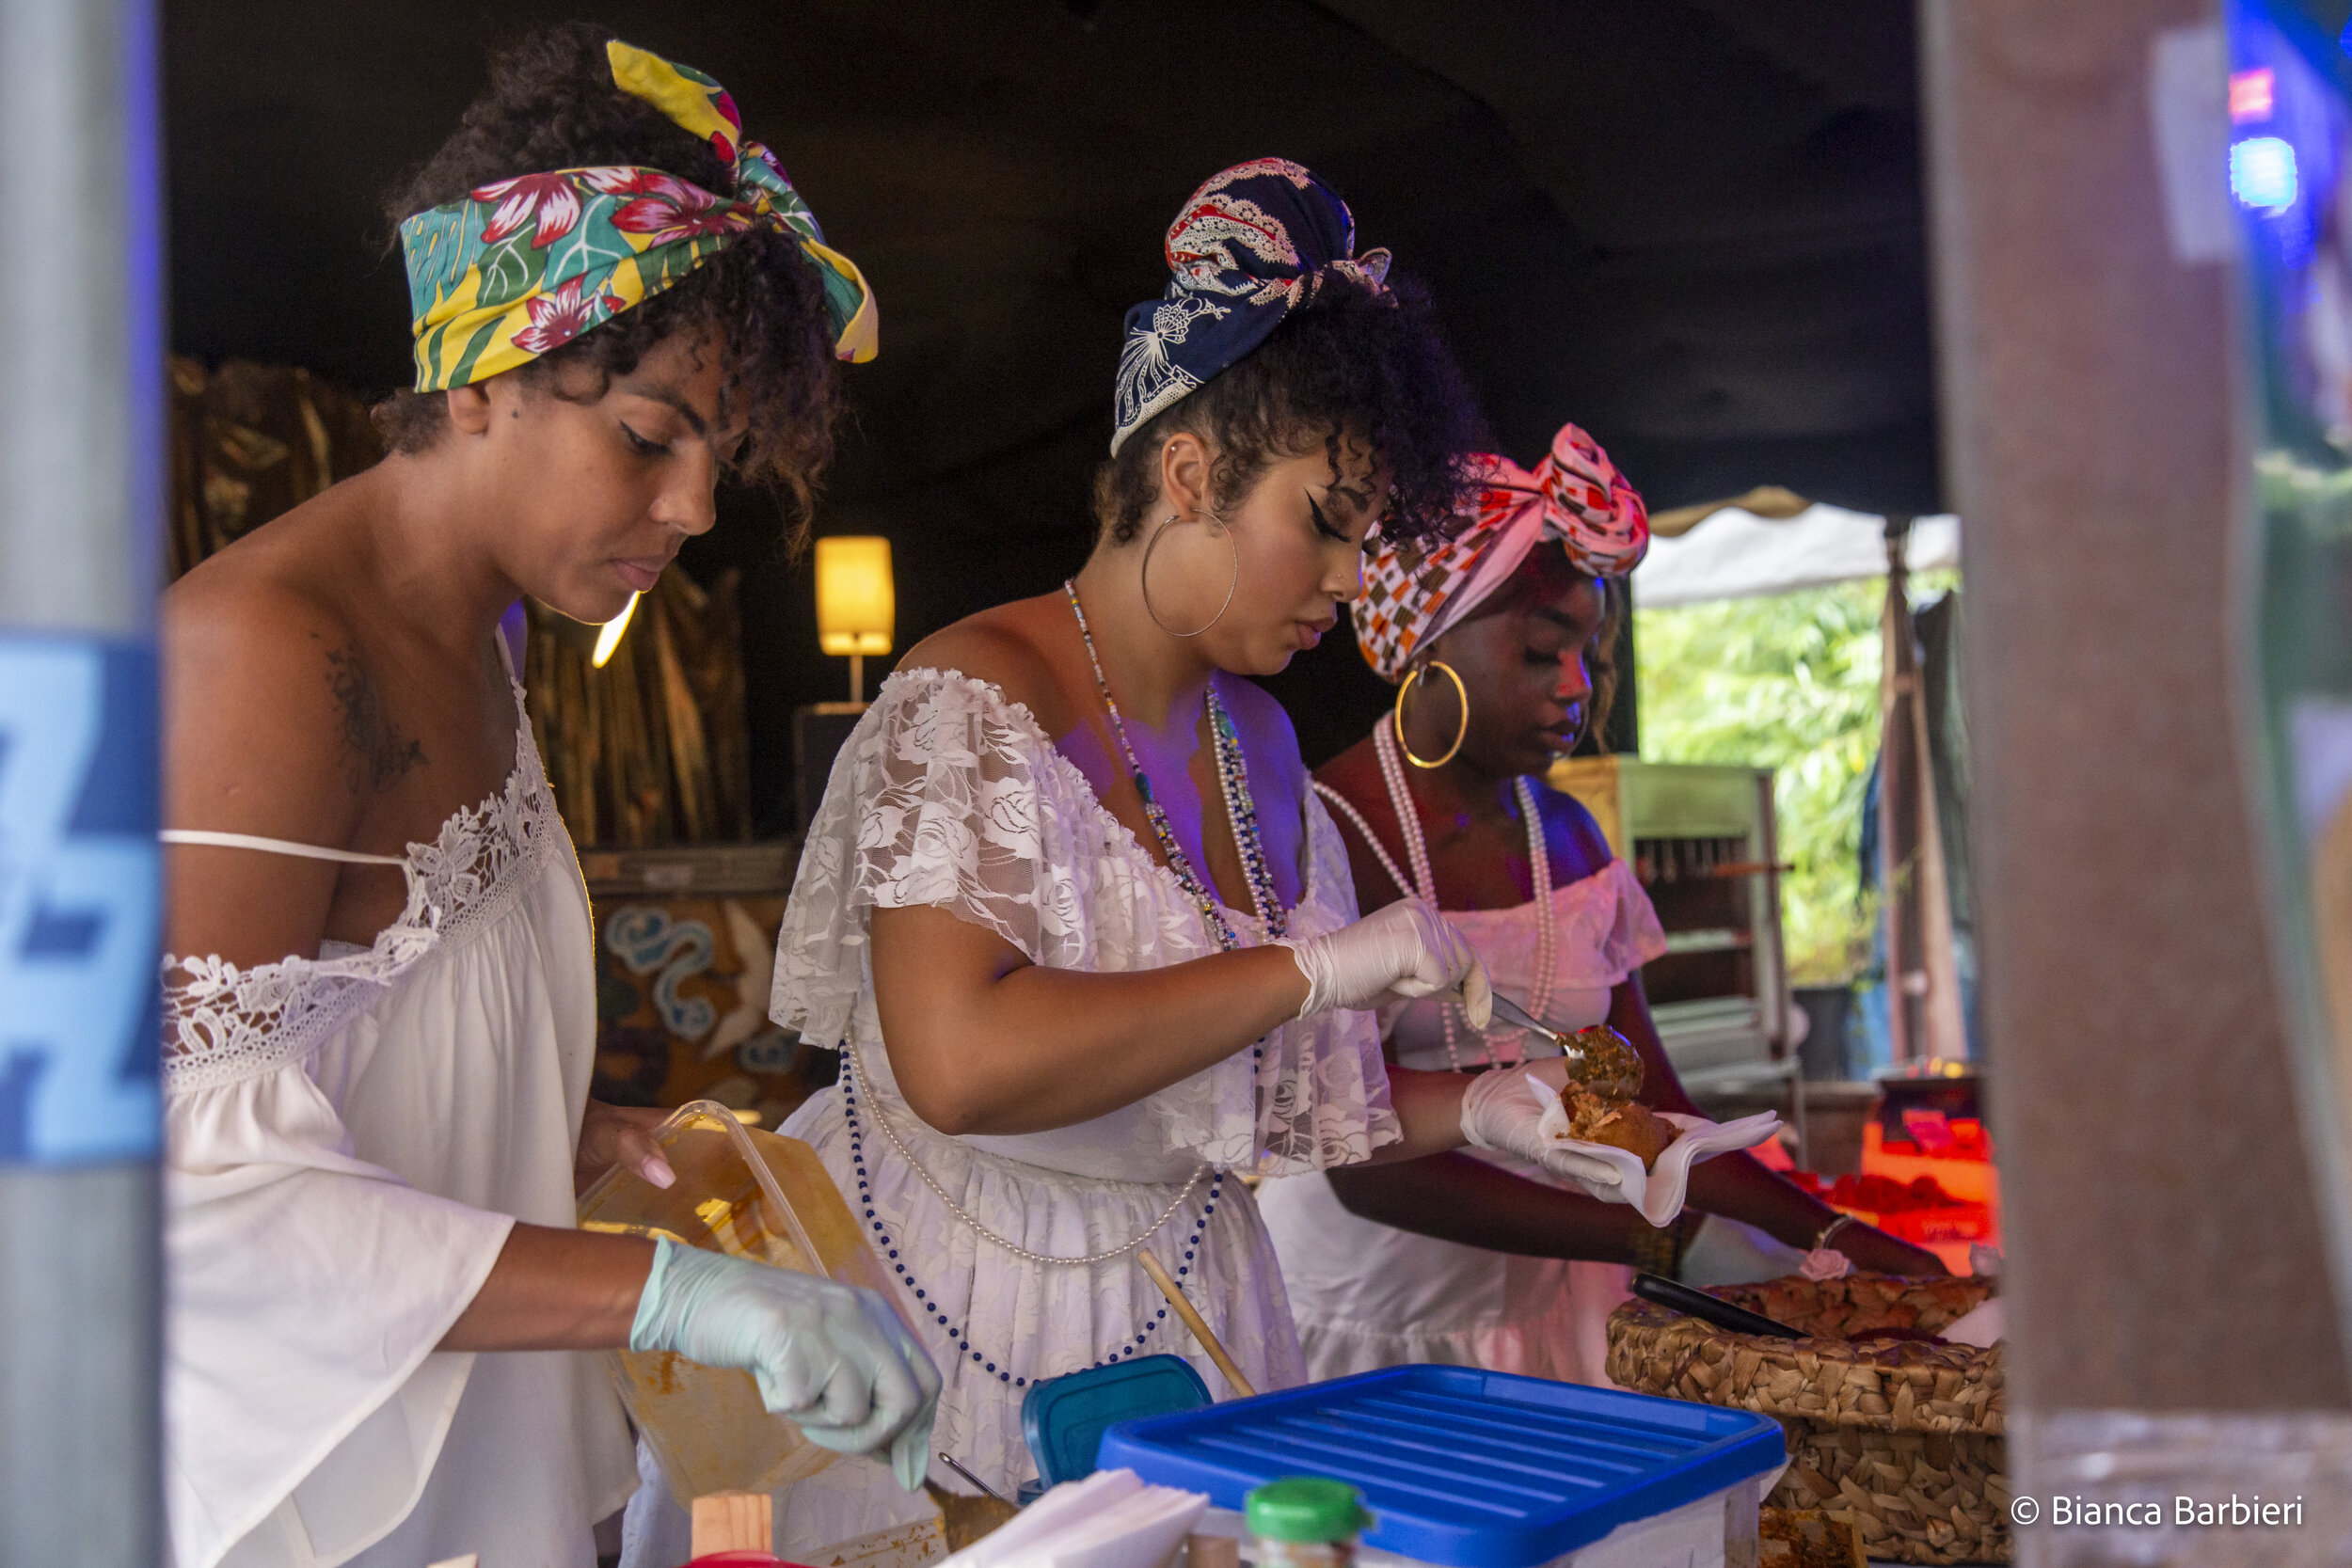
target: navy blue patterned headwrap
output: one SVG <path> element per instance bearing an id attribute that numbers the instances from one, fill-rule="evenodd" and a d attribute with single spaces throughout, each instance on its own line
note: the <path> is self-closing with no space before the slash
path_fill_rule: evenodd
<path id="1" fill-rule="evenodd" d="M 1384 248 L 1355 256 L 1355 225 L 1345 202 L 1310 170 L 1287 160 L 1263 159 L 1232 166 L 1211 178 L 1187 200 L 1168 231 L 1165 252 L 1173 276 L 1162 298 L 1138 304 L 1128 312 L 1116 391 L 1114 456 L 1135 429 L 1260 346 L 1294 308 L 1312 298 L 1324 276 L 1337 272 L 1377 290 L 1383 288 L 1391 256 Z"/>

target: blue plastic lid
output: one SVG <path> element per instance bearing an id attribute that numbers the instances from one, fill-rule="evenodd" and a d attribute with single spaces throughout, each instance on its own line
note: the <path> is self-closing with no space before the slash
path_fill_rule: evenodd
<path id="1" fill-rule="evenodd" d="M 1103 1436 L 1099 1464 L 1133 1468 L 1147 1481 L 1207 1493 L 1218 1507 L 1240 1511 L 1252 1488 L 1285 1476 L 1324 1476 L 1358 1487 L 1375 1517 L 1363 1544 L 1451 1568 L 1532 1568 L 1597 1541 L 1624 1523 L 1658 1515 L 1775 1468 L 1787 1454 L 1780 1425 L 1755 1413 L 1457 1367 L 1406 1366 L 1184 1413 L 1121 1422 Z"/>
<path id="2" fill-rule="evenodd" d="M 1047 1487 L 1087 1477 L 1097 1468 L 1097 1450 L 1104 1432 L 1117 1422 L 1208 1407 L 1211 1397 L 1201 1377 L 1182 1358 L 1163 1354 L 1113 1363 L 1034 1384 L 1024 1398 L 1022 1413 L 1024 1433 L 1041 1480 Z"/>

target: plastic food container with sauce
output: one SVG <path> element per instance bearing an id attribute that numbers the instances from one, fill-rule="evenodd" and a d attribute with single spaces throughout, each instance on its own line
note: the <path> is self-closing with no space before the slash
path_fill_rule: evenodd
<path id="1" fill-rule="evenodd" d="M 655 1187 L 631 1169 L 615 1165 L 579 1199 L 578 1221 L 581 1229 L 653 1237 L 874 1290 L 890 1301 L 886 1276 L 813 1148 L 799 1140 L 747 1128 L 725 1107 L 700 1100 L 680 1108 L 653 1133 L 677 1180 L 668 1189 Z M 612 1352 L 612 1366 L 622 1398 L 684 1507 L 698 1496 L 729 1491 L 769 1491 L 818 1472 L 838 1456 L 807 1441 L 787 1418 L 767 1412 L 749 1371 L 701 1366 L 673 1354 L 623 1351 Z"/>

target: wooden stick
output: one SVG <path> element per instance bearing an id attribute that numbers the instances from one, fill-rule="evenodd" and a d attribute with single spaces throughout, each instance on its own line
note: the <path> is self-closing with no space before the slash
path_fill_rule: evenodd
<path id="1" fill-rule="evenodd" d="M 696 1558 L 732 1551 L 770 1552 L 772 1548 L 772 1497 L 767 1493 L 735 1492 L 703 1495 L 694 1498 L 691 1513 L 691 1553 Z"/>
<path id="2" fill-rule="evenodd" d="M 1256 1389 L 1242 1373 L 1195 1307 L 1181 1291 L 1159 1260 L 1147 1250 L 1138 1248 L 1137 1255 L 1141 1266 L 1189 1329 L 1239 1398 L 1255 1397 Z"/>

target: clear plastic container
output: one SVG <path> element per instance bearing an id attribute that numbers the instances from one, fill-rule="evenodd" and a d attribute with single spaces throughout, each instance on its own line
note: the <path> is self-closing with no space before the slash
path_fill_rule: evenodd
<path id="1" fill-rule="evenodd" d="M 814 1149 L 798 1140 L 746 1128 L 724 1106 L 700 1100 L 677 1109 L 653 1134 L 678 1180 L 669 1189 L 657 1188 L 625 1166 L 609 1170 L 579 1199 L 578 1217 L 582 1229 L 653 1237 L 877 1290 L 888 1301 L 887 1277 Z M 623 1399 L 684 1507 L 699 1496 L 726 1491 L 768 1491 L 819 1471 L 837 1456 L 805 1440 L 792 1422 L 766 1411 L 749 1371 L 700 1366 L 671 1353 L 617 1351 L 611 1364 Z"/>

